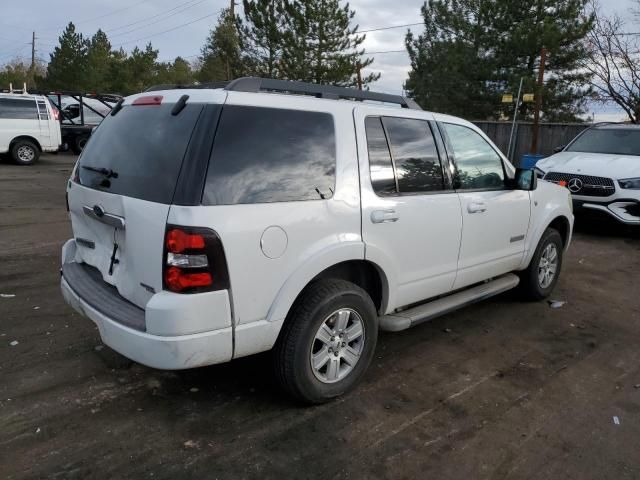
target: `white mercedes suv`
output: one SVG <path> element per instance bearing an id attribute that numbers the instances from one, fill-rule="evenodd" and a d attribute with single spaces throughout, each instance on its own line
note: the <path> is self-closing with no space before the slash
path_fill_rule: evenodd
<path id="1" fill-rule="evenodd" d="M 632 225 L 640 225 L 640 125 L 605 123 L 595 125 L 583 131 L 570 143 L 559 152 L 538 162 L 536 168 L 538 176 L 547 180 L 567 187 L 572 193 L 576 209 L 582 208 L 604 213 L 621 223 Z"/>
<path id="2" fill-rule="evenodd" d="M 556 285 L 574 221 L 569 191 L 549 182 L 538 182 L 533 170 L 516 170 L 477 127 L 459 118 L 425 112 L 403 97 L 295 82 L 243 77 L 225 85 L 155 89 L 123 99 L 96 129 L 74 169 L 66 190 L 74 237 L 62 247 L 62 291 L 67 302 L 96 323 L 104 343 L 133 360 L 158 369 L 184 369 L 223 362 L 272 349 L 277 379 L 289 393 L 306 402 L 321 403 L 348 391 L 362 377 L 373 356 L 379 329 L 398 331 L 519 285 L 530 299 L 545 299 Z"/>

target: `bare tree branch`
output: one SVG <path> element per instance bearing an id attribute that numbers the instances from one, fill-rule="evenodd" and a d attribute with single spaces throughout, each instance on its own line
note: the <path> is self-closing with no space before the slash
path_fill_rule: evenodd
<path id="1" fill-rule="evenodd" d="M 608 17 L 603 16 L 594 0 L 591 6 L 596 16 L 595 26 L 586 39 L 586 46 L 588 57 L 581 67 L 592 74 L 590 82 L 595 91 L 596 99 L 604 103 L 615 103 L 623 109 L 631 121 L 637 124 L 640 120 L 640 51 L 637 38 L 624 34 L 624 22 L 618 16 Z M 640 5 L 640 0 L 635 0 Z"/>

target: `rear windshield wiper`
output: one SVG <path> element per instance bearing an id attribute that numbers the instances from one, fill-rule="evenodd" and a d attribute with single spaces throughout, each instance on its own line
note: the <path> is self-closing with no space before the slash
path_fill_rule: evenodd
<path id="1" fill-rule="evenodd" d="M 86 165 L 82 165 L 81 168 L 94 172 L 99 173 L 103 175 L 107 178 L 118 178 L 118 173 L 110 169 L 102 167 L 95 167 Z"/>

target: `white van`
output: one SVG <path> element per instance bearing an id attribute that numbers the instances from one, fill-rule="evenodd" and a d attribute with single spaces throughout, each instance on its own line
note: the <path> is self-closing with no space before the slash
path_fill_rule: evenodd
<path id="1" fill-rule="evenodd" d="M 44 96 L 9 92 L 11 93 L 0 93 L 0 154 L 8 154 L 15 163 L 22 165 L 30 165 L 35 163 L 42 152 L 57 152 L 62 141 L 58 111 L 52 107 L 48 99 Z"/>

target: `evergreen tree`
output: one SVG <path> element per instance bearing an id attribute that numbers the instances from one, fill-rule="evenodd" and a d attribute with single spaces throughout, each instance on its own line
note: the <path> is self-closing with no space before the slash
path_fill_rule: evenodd
<path id="1" fill-rule="evenodd" d="M 244 0 L 244 8 L 245 22 L 242 27 L 242 34 L 243 46 L 247 54 L 253 75 L 270 78 L 280 78 L 280 64 L 282 57 L 285 0 Z"/>
<path id="2" fill-rule="evenodd" d="M 111 65 L 113 59 L 111 45 L 105 33 L 100 28 L 93 36 L 88 44 L 87 57 L 87 83 L 86 87 L 94 91 L 101 92 L 105 92 L 109 90 L 111 81 L 110 77 Z"/>
<path id="3" fill-rule="evenodd" d="M 194 80 L 194 76 L 193 71 L 190 64 L 186 60 L 181 57 L 177 57 L 174 61 L 169 70 L 170 77 L 173 83 L 183 85 L 193 84 Z"/>
<path id="4" fill-rule="evenodd" d="M 412 66 L 405 88 L 426 108 L 475 119 L 497 117 L 504 111 L 499 99 L 502 93 L 516 93 L 520 78 L 524 78 L 525 92 L 534 92 L 541 50 L 544 46 L 549 53 L 546 68 L 548 74 L 543 93 L 543 118 L 548 121 L 574 119 L 584 111 L 584 104 L 591 91 L 584 87 L 588 75 L 579 69 L 580 62 L 585 59 L 584 39 L 593 26 L 593 17 L 583 13 L 587 0 L 534 0 L 526 4 L 509 0 L 431 0 L 421 8 L 425 26 L 424 32 L 417 38 L 408 32 L 406 43 Z M 520 110 L 523 117 L 531 116 L 532 106 L 524 103 Z"/>
<path id="5" fill-rule="evenodd" d="M 246 70 L 241 52 L 238 28 L 238 18 L 228 9 L 224 9 L 219 17 L 218 24 L 211 32 L 202 50 L 200 60 L 201 66 L 198 77 L 201 82 L 206 82 L 228 80 L 244 75 Z"/>
<path id="6" fill-rule="evenodd" d="M 50 61 L 47 70 L 47 84 L 49 88 L 72 90 L 81 90 L 85 85 L 87 66 L 87 57 L 88 43 L 80 33 L 76 33 L 74 24 L 70 22 L 62 34 L 59 38 L 59 46 L 55 47 L 54 51 L 50 56 Z"/>
<path id="7" fill-rule="evenodd" d="M 173 62 L 162 63 L 158 65 L 159 74 L 158 75 L 157 83 L 163 84 L 189 85 L 194 83 L 194 75 L 190 64 L 186 60 L 181 57 L 177 57 Z"/>
<path id="8" fill-rule="evenodd" d="M 363 58 L 364 50 L 360 48 L 365 39 L 365 35 L 357 35 L 358 26 L 351 27 L 350 24 L 355 14 L 350 8 L 348 3 L 341 7 L 339 0 L 293 0 L 285 4 L 285 27 L 282 37 L 282 76 L 287 79 L 343 86 L 353 86 L 357 84 L 356 73 L 359 68 L 367 68 L 374 60 L 370 58 Z M 380 75 L 372 73 L 362 79 L 364 85 L 376 81 Z"/>
<path id="9" fill-rule="evenodd" d="M 130 78 L 131 76 L 128 67 L 128 55 L 122 48 L 111 52 L 111 58 L 108 67 L 108 73 L 109 83 L 105 90 L 107 92 L 112 93 L 116 93 L 124 95 L 135 92 L 129 85 L 131 81 Z"/>
<path id="10" fill-rule="evenodd" d="M 127 73 L 127 94 L 136 92 L 140 92 L 157 82 L 158 72 L 157 64 L 158 50 L 153 49 L 152 44 L 148 43 L 143 51 L 136 46 L 125 62 Z"/>

